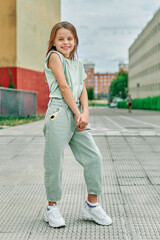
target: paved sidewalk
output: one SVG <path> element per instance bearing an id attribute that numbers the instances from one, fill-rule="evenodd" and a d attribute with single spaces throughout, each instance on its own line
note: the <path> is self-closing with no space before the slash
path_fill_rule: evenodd
<path id="1" fill-rule="evenodd" d="M 55 240 L 59 239 L 63 240 L 68 239 L 78 240 L 83 239 L 90 240 L 94 239 L 127 240 L 160 240 L 160 120 L 160 113 L 143 111 L 135 111 L 130 115 L 124 110 L 101 108 L 90 109 L 90 120 L 92 127 L 92 132 L 96 142 L 103 156 L 104 166 L 104 195 L 99 199 L 103 207 L 112 218 L 114 223 L 110 226 L 99 226 L 92 222 L 83 220 L 80 213 L 86 199 L 87 193 L 83 175 L 83 169 L 74 159 L 69 147 L 66 148 L 63 169 L 63 196 L 59 206 L 66 222 L 66 227 L 59 229 L 50 228 L 42 219 L 43 213 L 47 203 L 46 198 L 43 180 L 43 162 L 44 138 L 42 133 L 43 121 L 35 122 L 14 127 L 0 130 L 0 229 L 0 240 Z"/>

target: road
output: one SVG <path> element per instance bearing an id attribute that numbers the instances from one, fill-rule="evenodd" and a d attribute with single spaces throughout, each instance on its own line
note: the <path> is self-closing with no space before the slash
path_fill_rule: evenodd
<path id="1" fill-rule="evenodd" d="M 133 136 L 159 136 L 160 134 L 160 112 L 153 111 L 149 111 L 133 110 L 132 113 L 127 113 L 129 112 L 125 109 L 109 108 L 91 108 L 90 111 L 90 120 L 92 124 L 93 128 L 92 129 L 94 133 L 92 134 L 96 134 L 98 131 L 108 136 L 128 136 L 126 135 Z"/>

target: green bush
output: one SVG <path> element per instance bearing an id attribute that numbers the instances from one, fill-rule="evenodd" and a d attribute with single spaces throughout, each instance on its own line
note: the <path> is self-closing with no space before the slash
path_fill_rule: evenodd
<path id="1" fill-rule="evenodd" d="M 94 89 L 92 88 L 87 88 L 88 99 L 91 100 L 95 99 L 94 98 Z"/>
<path id="2" fill-rule="evenodd" d="M 119 104 L 117 105 L 119 109 L 120 108 L 128 108 L 128 106 L 127 101 L 122 101 L 117 103 Z"/>
<path id="3" fill-rule="evenodd" d="M 155 110 L 160 111 L 160 96 L 155 96 L 157 97 L 149 97 L 142 99 L 133 99 L 132 109 L 134 109 Z M 127 101 L 120 101 L 122 102 L 118 102 L 118 108 L 128 108 L 128 106 Z"/>

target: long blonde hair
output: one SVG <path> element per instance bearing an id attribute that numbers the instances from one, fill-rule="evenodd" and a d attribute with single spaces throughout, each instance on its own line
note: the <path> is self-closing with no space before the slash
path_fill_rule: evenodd
<path id="1" fill-rule="evenodd" d="M 53 44 L 55 40 L 57 31 L 61 28 L 65 28 L 69 30 L 73 35 L 75 39 L 75 41 L 76 43 L 74 48 L 70 54 L 70 59 L 73 60 L 75 59 L 75 52 L 77 55 L 77 50 L 78 44 L 79 42 L 77 33 L 76 29 L 71 23 L 64 21 L 62 22 L 60 22 L 54 25 L 52 29 L 50 34 L 50 38 L 48 42 L 48 48 L 46 56 L 51 50 L 56 50 L 56 48 Z"/>

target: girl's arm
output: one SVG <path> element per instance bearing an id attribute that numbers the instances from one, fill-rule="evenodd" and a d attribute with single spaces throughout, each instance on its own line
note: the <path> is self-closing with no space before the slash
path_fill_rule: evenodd
<path id="1" fill-rule="evenodd" d="M 82 112 L 80 116 L 79 124 L 78 125 L 78 129 L 79 131 L 83 131 L 86 127 L 88 124 L 89 117 L 88 102 L 88 98 L 87 91 L 85 85 L 85 81 L 83 81 L 83 89 L 81 94 L 80 101 L 82 108 Z"/>
<path id="2" fill-rule="evenodd" d="M 55 77 L 58 83 L 61 93 L 65 100 L 68 105 L 75 115 L 76 117 L 76 121 L 78 125 L 79 120 L 80 112 L 76 104 L 71 90 L 66 81 L 66 79 L 64 73 L 63 67 L 60 59 L 58 55 L 59 54 L 53 53 L 50 55 L 48 67 L 52 70 Z"/>
<path id="3" fill-rule="evenodd" d="M 88 98 L 87 91 L 85 85 L 85 81 L 83 81 L 83 89 L 80 97 L 80 101 L 82 108 L 83 113 L 87 113 L 88 114 L 89 113 L 88 106 Z"/>

